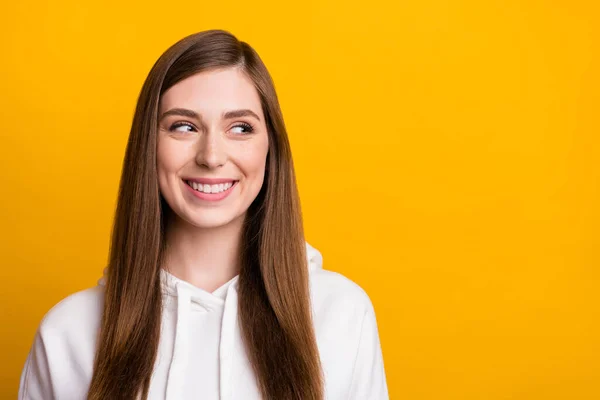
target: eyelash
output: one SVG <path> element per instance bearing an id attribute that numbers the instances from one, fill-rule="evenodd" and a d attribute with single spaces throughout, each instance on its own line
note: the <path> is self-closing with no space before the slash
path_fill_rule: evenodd
<path id="1" fill-rule="evenodd" d="M 247 130 L 247 132 L 239 134 L 240 135 L 247 135 L 254 132 L 254 127 L 250 124 L 245 122 L 241 122 L 233 126 L 232 128 L 241 127 L 242 127 Z M 194 129 L 196 129 L 192 124 L 185 122 L 176 122 L 170 126 L 169 131 L 173 131 L 177 128 L 183 126 L 188 126 Z"/>

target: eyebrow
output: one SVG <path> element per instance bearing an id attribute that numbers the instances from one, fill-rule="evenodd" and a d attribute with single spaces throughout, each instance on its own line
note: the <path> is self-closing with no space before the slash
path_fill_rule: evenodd
<path id="1" fill-rule="evenodd" d="M 160 116 L 159 120 L 161 120 L 168 116 L 173 115 L 183 116 L 190 118 L 194 118 L 200 121 L 201 119 L 200 115 L 196 112 L 192 110 L 183 108 L 174 108 L 165 112 Z M 243 117 L 250 116 L 260 121 L 260 117 L 256 113 L 249 109 L 240 109 L 236 110 L 233 110 L 222 113 L 222 119 L 230 119 Z"/>

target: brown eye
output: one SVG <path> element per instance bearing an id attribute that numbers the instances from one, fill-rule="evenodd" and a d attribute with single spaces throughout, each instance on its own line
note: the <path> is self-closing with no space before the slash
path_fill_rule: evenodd
<path id="1" fill-rule="evenodd" d="M 169 129 L 169 131 L 186 132 L 191 132 L 196 129 L 195 128 L 194 126 L 188 123 L 184 122 L 175 122 Z"/>
<path id="2" fill-rule="evenodd" d="M 253 127 L 249 124 L 245 123 L 241 123 L 236 125 L 231 129 L 241 129 L 241 131 L 234 131 L 234 133 L 238 134 L 242 134 L 242 135 L 251 133 L 254 131 Z"/>

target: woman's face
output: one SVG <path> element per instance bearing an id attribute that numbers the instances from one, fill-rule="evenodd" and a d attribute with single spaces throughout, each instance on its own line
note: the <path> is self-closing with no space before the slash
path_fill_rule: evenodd
<path id="1" fill-rule="evenodd" d="M 266 125 L 259 96 L 252 82 L 245 73 L 235 67 L 198 73 L 179 82 L 164 92 L 159 104 L 159 122 L 157 156 L 158 179 L 161 193 L 172 210 L 182 219 L 197 227 L 210 228 L 221 226 L 244 217 L 247 210 L 260 191 L 264 180 L 267 154 L 269 145 Z"/>

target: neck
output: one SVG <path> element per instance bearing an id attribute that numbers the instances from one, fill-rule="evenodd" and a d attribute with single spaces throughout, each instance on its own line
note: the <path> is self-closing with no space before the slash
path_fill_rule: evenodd
<path id="1" fill-rule="evenodd" d="M 168 218 L 165 237 L 166 241 L 164 268 L 178 278 L 186 281 L 199 288 L 212 292 L 239 274 L 240 266 L 239 256 L 244 216 L 232 221 L 226 225 L 213 228 L 200 228 L 192 225 L 172 213 Z"/>

